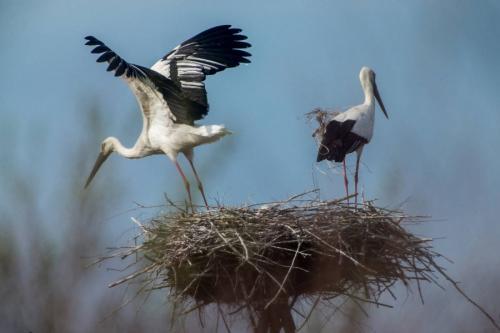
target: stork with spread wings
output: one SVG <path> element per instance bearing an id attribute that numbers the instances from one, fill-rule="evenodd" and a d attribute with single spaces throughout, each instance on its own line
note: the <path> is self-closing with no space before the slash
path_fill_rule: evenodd
<path id="1" fill-rule="evenodd" d="M 207 115 L 209 108 L 204 81 L 207 75 L 214 74 L 227 68 L 235 67 L 242 63 L 250 63 L 250 53 L 242 50 L 252 46 L 244 40 L 248 38 L 241 33 L 241 29 L 233 28 L 229 25 L 220 25 L 204 31 L 180 44 L 149 68 L 128 63 L 98 39 L 92 36 L 86 37 L 86 45 L 95 46 L 91 53 L 100 54 L 96 62 L 108 62 L 107 71 L 113 71 L 115 76 L 123 79 L 135 95 L 143 115 L 143 128 L 133 148 L 126 148 L 115 137 L 108 137 L 101 143 L 101 151 L 84 187 L 88 186 L 105 160 L 114 152 L 131 159 L 140 158 L 155 154 L 166 154 L 173 162 L 181 175 L 191 204 L 192 202 L 189 183 L 177 160 L 178 153 L 184 153 L 191 166 L 207 209 L 208 203 L 199 177 L 193 163 L 193 151 L 194 147 L 218 140 L 231 132 L 221 125 L 210 125 L 198 126 L 193 123 Z"/>

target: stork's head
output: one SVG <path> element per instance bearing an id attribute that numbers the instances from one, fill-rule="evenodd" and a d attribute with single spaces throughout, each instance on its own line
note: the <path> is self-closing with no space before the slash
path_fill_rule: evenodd
<path id="1" fill-rule="evenodd" d="M 365 93 L 373 94 L 374 95 L 384 115 L 388 118 L 387 111 L 386 113 L 385 107 L 379 93 L 378 88 L 376 82 L 376 73 L 370 68 L 365 66 L 361 68 L 359 76 L 360 81 L 362 86 Z"/>
<path id="2" fill-rule="evenodd" d="M 101 149 L 93 168 L 86 182 L 85 187 L 86 188 L 87 188 L 97 173 L 99 169 L 101 166 L 111 154 L 115 149 L 115 142 L 116 138 L 110 137 L 104 140 L 101 144 Z"/>
<path id="3" fill-rule="evenodd" d="M 359 76 L 360 81 L 363 86 L 372 82 L 375 82 L 375 73 L 371 68 L 364 66 L 363 66 L 360 71 Z"/>
<path id="4" fill-rule="evenodd" d="M 113 137 L 109 137 L 102 141 L 101 146 L 101 152 L 102 154 L 106 154 L 108 155 L 114 152 L 115 143 L 116 139 Z"/>

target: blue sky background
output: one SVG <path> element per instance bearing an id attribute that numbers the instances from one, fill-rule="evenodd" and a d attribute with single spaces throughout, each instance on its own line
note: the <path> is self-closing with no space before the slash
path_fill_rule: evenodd
<path id="1" fill-rule="evenodd" d="M 305 122 L 303 114 L 318 106 L 343 108 L 360 103 L 363 97 L 357 76 L 363 64 L 376 70 L 379 89 L 390 117 L 387 121 L 377 109 L 374 139 L 364 152 L 361 180 L 368 198 L 377 198 L 380 205 L 395 207 L 402 205 L 408 213 L 432 216 L 436 221 L 417 228 L 419 234 L 440 238 L 434 245 L 455 262 L 448 269 L 473 296 L 499 317 L 500 302 L 488 298 L 492 288 L 498 290 L 500 229 L 498 219 L 500 157 L 496 147 L 500 140 L 500 1 L 397 1 L 393 0 L 313 1 L 141 1 L 14 1 L 0 0 L 0 61 L 2 68 L 0 82 L 0 185 L 0 207 L 13 202 L 9 180 L 13 171 L 36 181 L 41 211 L 47 216 L 47 232 L 57 240 L 64 229 L 60 220 L 49 218 L 65 208 L 51 199 L 67 181 L 83 185 L 88 173 L 75 174 L 66 161 L 82 145 L 95 144 L 95 153 L 81 157 L 83 169 L 90 171 L 99 149 L 99 141 L 112 134 L 131 147 L 143 126 L 135 99 L 125 84 L 105 71 L 105 66 L 96 63 L 82 37 L 94 34 L 129 62 L 149 66 L 180 42 L 213 25 L 230 24 L 243 29 L 252 44 L 252 63 L 208 77 L 207 84 L 211 109 L 203 124 L 224 124 L 236 133 L 215 144 L 196 149 L 196 160 L 209 198 L 230 205 L 281 199 L 320 186 L 324 199 L 343 195 L 342 176 L 335 170 L 322 174 L 328 167 L 314 163 L 317 148 L 311 137 L 313 127 Z M 173 165 L 162 155 L 132 162 L 114 155 L 101 169 L 87 195 L 112 184 L 120 186 L 120 200 L 101 192 L 100 198 L 108 203 L 100 221 L 135 206 L 134 202 L 150 205 L 161 203 L 165 192 L 177 201 L 185 198 L 181 181 Z M 430 323 L 418 323 L 423 327 L 445 326 L 448 318 L 480 318 L 475 311 L 450 289 L 444 293 L 432 285 L 423 292 L 432 306 L 419 306 L 417 295 L 401 296 L 398 310 L 376 310 L 367 329 L 382 332 L 396 319 L 427 317 Z M 90 132 L 83 124 L 88 108 L 96 105 L 105 127 L 104 134 Z M 143 216 L 136 212 L 119 216 L 110 222 L 111 242 L 130 227 L 129 216 Z M 187 164 L 182 162 L 191 177 Z"/>

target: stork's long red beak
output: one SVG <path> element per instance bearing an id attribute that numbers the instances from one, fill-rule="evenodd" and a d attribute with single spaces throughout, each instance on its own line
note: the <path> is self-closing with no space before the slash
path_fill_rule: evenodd
<path id="1" fill-rule="evenodd" d="M 89 185 L 97 173 L 102 164 L 106 161 L 106 159 L 110 156 L 111 152 L 107 153 L 105 153 L 101 152 L 98 156 L 93 168 L 87 180 L 84 188 L 86 189 Z"/>

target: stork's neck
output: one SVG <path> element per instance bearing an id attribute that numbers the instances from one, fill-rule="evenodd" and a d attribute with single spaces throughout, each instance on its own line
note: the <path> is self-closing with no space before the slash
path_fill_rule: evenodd
<path id="1" fill-rule="evenodd" d="M 126 158 L 130 159 L 143 157 L 142 150 L 138 143 L 138 142 L 131 148 L 124 147 L 118 139 L 114 137 L 110 137 L 108 140 L 112 141 L 113 146 L 113 150 L 120 155 Z"/>
<path id="2" fill-rule="evenodd" d="M 365 97 L 364 104 L 369 105 L 374 105 L 374 93 L 372 84 L 369 82 L 363 82 L 362 85 Z"/>

